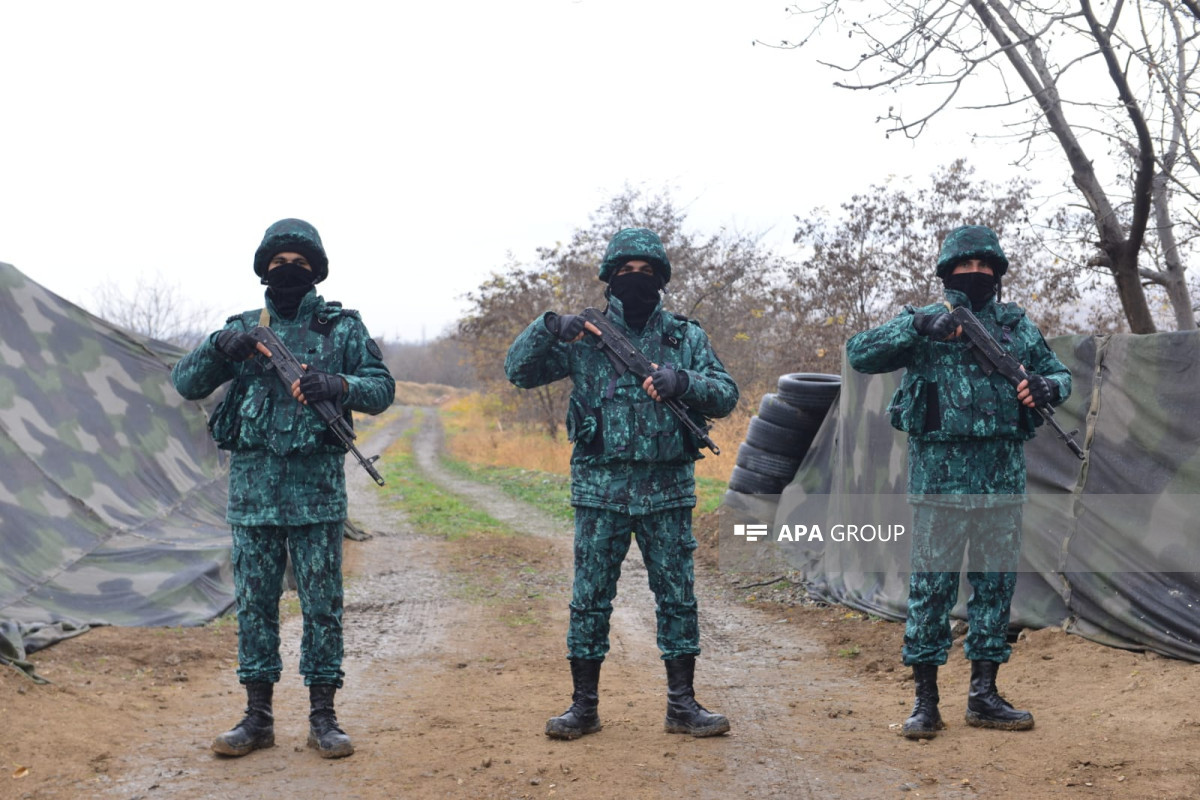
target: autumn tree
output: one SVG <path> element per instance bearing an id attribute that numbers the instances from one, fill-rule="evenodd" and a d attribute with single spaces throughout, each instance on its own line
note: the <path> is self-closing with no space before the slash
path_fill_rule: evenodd
<path id="1" fill-rule="evenodd" d="M 471 308 L 459 323 L 457 335 L 481 379 L 492 391 L 508 396 L 520 418 L 539 421 L 553 437 L 559 432 L 570 390 L 569 380 L 520 393 L 508 385 L 503 373 L 504 356 L 513 339 L 535 318 L 546 311 L 577 312 L 588 306 L 604 308 L 604 285 L 598 279 L 599 267 L 609 240 L 620 228 L 648 227 L 662 237 L 673 271 L 663 300 L 664 309 L 701 321 L 716 351 L 742 387 L 774 378 L 786 342 L 773 332 L 780 322 L 774 289 L 784 264 L 754 237 L 726 230 L 701 235 L 687 228 L 686 216 L 667 195 L 651 195 L 629 188 L 597 209 L 586 226 L 577 228 L 565 242 L 538 248 L 535 262 L 529 266 L 512 260 L 467 296 Z"/>

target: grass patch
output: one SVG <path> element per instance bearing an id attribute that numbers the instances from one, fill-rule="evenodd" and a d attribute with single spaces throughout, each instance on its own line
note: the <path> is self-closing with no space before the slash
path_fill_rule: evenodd
<path id="1" fill-rule="evenodd" d="M 492 466 L 447 459 L 441 463 L 450 471 L 470 480 L 495 486 L 507 495 L 530 504 L 556 519 L 568 522 L 573 520 L 573 509 L 570 503 L 570 483 L 567 475 L 517 467 Z"/>
<path id="2" fill-rule="evenodd" d="M 714 478 L 696 477 L 697 513 L 706 514 L 717 510 L 723 499 L 727 488 L 727 481 Z"/>
<path id="3" fill-rule="evenodd" d="M 450 540 L 460 539 L 473 535 L 491 535 L 508 536 L 514 534 L 510 528 L 424 477 L 415 462 L 412 447 L 412 438 L 416 430 L 414 425 L 388 449 L 380 472 L 398 495 L 390 501 L 405 512 L 414 529 Z"/>
<path id="4" fill-rule="evenodd" d="M 573 522 L 574 510 L 570 503 L 570 481 L 567 475 L 517 467 L 493 466 L 448 459 L 442 462 L 444 467 L 464 478 L 494 486 L 509 496 L 532 505 L 556 519 L 566 522 Z M 727 488 L 726 482 L 711 478 L 696 478 L 697 513 L 711 513 L 719 508 Z"/>

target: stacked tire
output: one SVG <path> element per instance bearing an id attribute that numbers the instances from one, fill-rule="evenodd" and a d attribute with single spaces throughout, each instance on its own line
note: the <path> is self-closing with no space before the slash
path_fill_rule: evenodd
<path id="1" fill-rule="evenodd" d="M 791 373 L 778 378 L 778 392 L 765 394 L 760 403 L 758 415 L 752 418 L 744 441 L 739 448 L 729 487 L 733 491 L 745 494 L 779 494 L 793 478 L 811 443 L 840 390 L 840 376 L 816 373 Z"/>

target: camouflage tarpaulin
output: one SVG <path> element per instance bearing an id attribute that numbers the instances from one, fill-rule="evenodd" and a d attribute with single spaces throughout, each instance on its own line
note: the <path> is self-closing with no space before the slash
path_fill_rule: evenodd
<path id="1" fill-rule="evenodd" d="M 1012 610 L 1013 624 L 1031 627 L 1056 626 L 1109 645 L 1150 650 L 1200 662 L 1200 472 L 1200 414 L 1195 413 L 1200 392 L 1200 332 L 1059 338 L 1049 343 L 1074 376 L 1071 399 L 1058 410 L 1057 419 L 1066 430 L 1081 429 L 1075 439 L 1086 449 L 1087 461 L 1078 461 L 1046 426 L 1026 445 L 1028 484 L 1020 574 Z M 838 496 L 852 496 L 860 507 L 872 497 L 893 501 L 906 490 L 906 436 L 891 427 L 886 409 L 901 373 L 868 376 L 844 367 L 841 393 L 794 479 L 782 496 L 772 525 L 775 531 L 796 517 L 796 509 L 831 504 Z M 800 568 L 813 595 L 893 619 L 903 619 L 907 592 L 907 574 L 864 570 L 834 548 L 804 550 L 805 545 L 788 543 L 787 563 Z M 733 540 L 722 530 L 721 548 L 744 553 L 748 543 Z M 963 617 L 969 586 L 963 581 L 956 616 Z"/>
<path id="2" fill-rule="evenodd" d="M 142 625 L 190 625 L 205 622 L 231 606 L 230 535 L 225 521 L 226 468 L 208 433 L 203 408 L 183 400 L 171 386 L 169 369 L 182 353 L 166 344 L 131 334 L 91 315 L 29 280 L 11 265 L 0 263 L 0 560 L 0 621 L 9 620 L 9 631 L 39 623 Z"/>

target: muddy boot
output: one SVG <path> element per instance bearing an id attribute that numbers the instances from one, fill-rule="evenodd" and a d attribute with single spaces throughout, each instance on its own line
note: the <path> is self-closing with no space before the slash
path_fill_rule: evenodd
<path id="1" fill-rule="evenodd" d="M 695 656 L 686 656 L 681 658 L 665 660 L 668 688 L 668 702 L 664 728 L 667 733 L 683 733 L 698 737 L 714 736 L 728 732 L 731 728 L 726 716 L 709 712 L 695 701 L 693 684 L 695 661 Z"/>
<path id="2" fill-rule="evenodd" d="M 338 726 L 334 709 L 334 697 L 337 687 L 332 685 L 311 685 L 309 689 L 310 695 L 310 731 L 306 745 L 318 749 L 321 758 L 338 758 L 351 755 L 354 751 L 350 738 Z"/>
<path id="3" fill-rule="evenodd" d="M 571 659 L 570 663 L 573 685 L 572 704 L 562 715 L 550 718 L 546 725 L 545 734 L 551 738 L 571 740 L 600 730 L 602 726 L 598 714 L 598 681 L 602 660 Z"/>
<path id="4" fill-rule="evenodd" d="M 212 750 L 218 754 L 236 757 L 245 755 L 256 749 L 271 747 L 275 744 L 274 739 L 272 705 L 273 683 L 245 683 L 248 700 L 243 719 L 232 729 L 217 736 L 211 746 Z"/>
<path id="5" fill-rule="evenodd" d="M 970 726 L 1008 730 L 1027 730 L 1034 727 L 1034 716 L 1028 711 L 1014 709 L 998 692 L 996 686 L 996 678 L 999 666 L 997 661 L 972 661 L 972 667 L 966 721 Z"/>
<path id="6" fill-rule="evenodd" d="M 912 668 L 915 687 L 915 701 L 912 714 L 903 724 L 902 732 L 905 737 L 911 739 L 930 739 L 935 737 L 938 731 L 945 727 L 938 708 L 939 696 L 937 684 L 938 664 L 914 664 Z"/>

